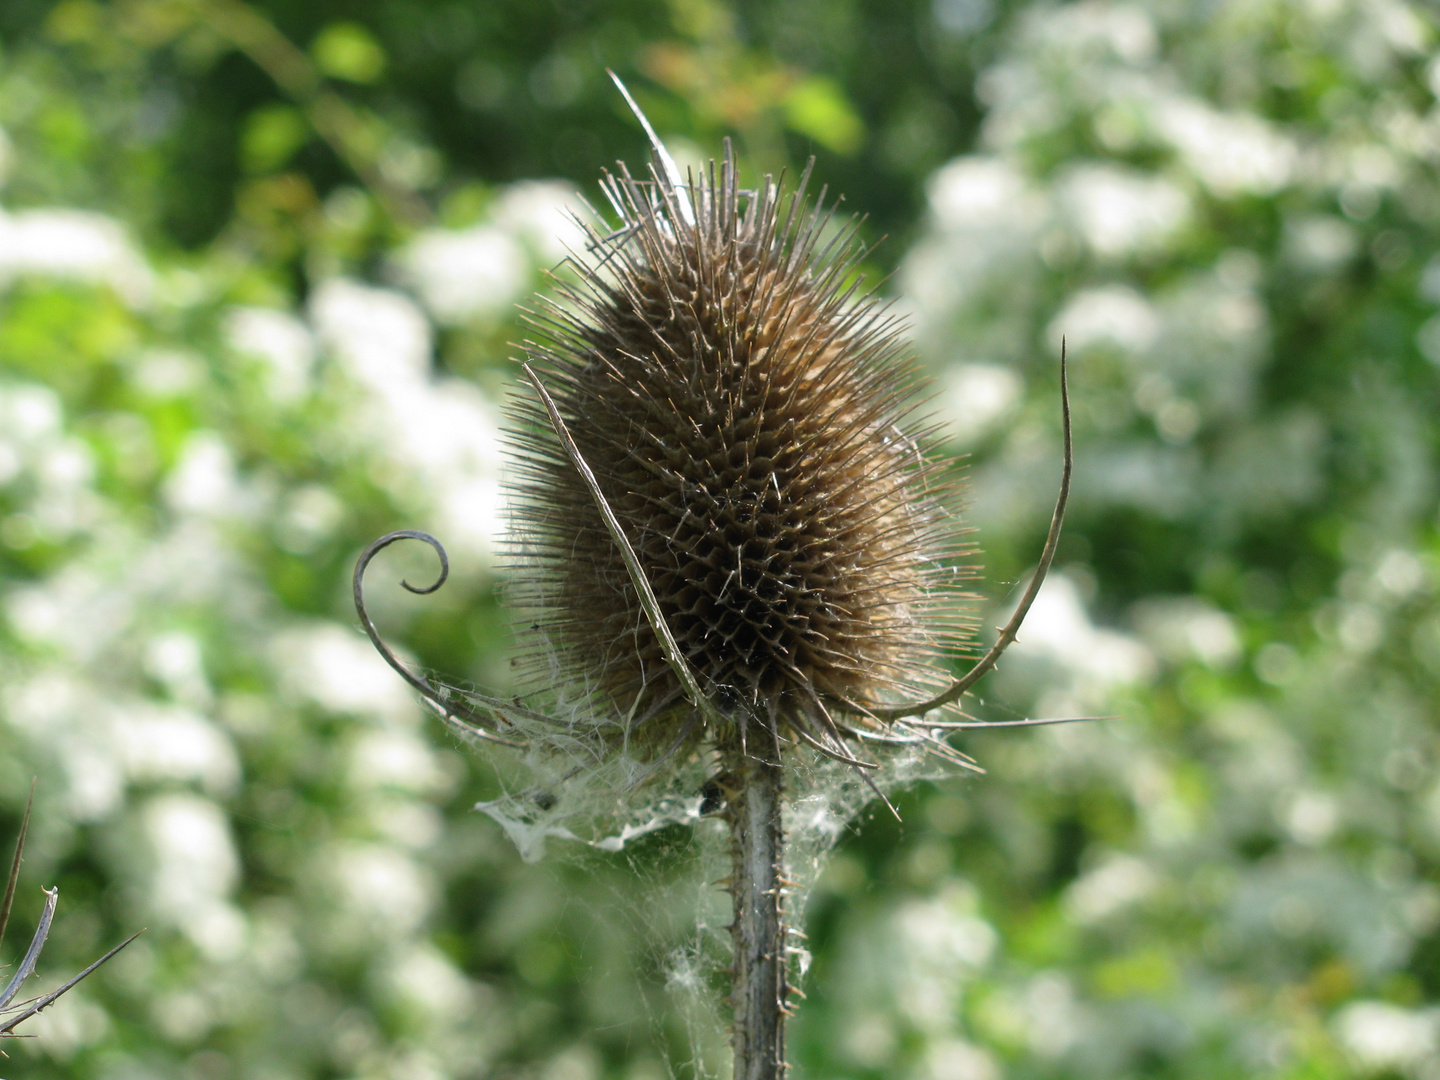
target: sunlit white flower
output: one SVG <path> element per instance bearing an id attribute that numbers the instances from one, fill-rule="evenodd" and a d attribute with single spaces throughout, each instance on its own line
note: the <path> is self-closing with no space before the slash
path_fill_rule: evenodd
<path id="1" fill-rule="evenodd" d="M 1038 220 L 1040 206 L 1028 182 L 1011 163 L 1000 158 L 975 156 L 958 158 L 938 170 L 928 181 L 927 188 L 930 206 L 938 227 L 945 230 L 963 229 L 969 230 L 1024 227 Z"/>
<path id="2" fill-rule="evenodd" d="M 384 845 L 351 843 L 344 846 L 332 855 L 328 869 L 345 917 L 355 920 L 354 928 L 357 932 L 383 935 L 384 940 L 391 941 L 403 938 L 423 922 L 434 899 L 432 884 L 416 863 L 404 852 Z"/>
<path id="3" fill-rule="evenodd" d="M 148 396 L 161 399 L 176 398 L 194 391 L 204 377 L 203 362 L 196 354 L 176 349 L 162 348 L 145 350 L 133 363 L 133 380 L 136 387 Z"/>
<path id="4" fill-rule="evenodd" d="M 159 908 L 174 913 L 183 913 L 187 908 L 227 893 L 238 880 L 239 865 L 230 835 L 227 817 L 216 803 L 196 795 L 178 793 L 156 796 L 145 805 L 144 816 L 147 834 L 153 846 L 157 862 L 154 901 Z"/>
<path id="5" fill-rule="evenodd" d="M 1093 345 L 1107 342 L 1131 352 L 1143 352 L 1153 344 L 1160 333 L 1161 321 L 1153 306 L 1133 288 L 1120 285 L 1104 285 L 1075 293 L 1052 321 L 1048 335 L 1058 349 L 1062 336 L 1071 348 L 1079 352 Z"/>
<path id="6" fill-rule="evenodd" d="M 1147 649 L 1132 638 L 1118 632 L 1096 627 L 1088 616 L 1076 584 L 1064 574 L 1051 572 L 1032 606 L 1022 635 L 1011 652 L 1044 656 L 1057 661 L 1101 687 L 1138 681 L 1148 677 L 1153 669 L 1153 657 Z"/>
<path id="7" fill-rule="evenodd" d="M 146 303 L 154 290 L 153 276 L 144 259 L 130 241 L 123 227 L 111 218 L 91 212 L 67 209 L 35 209 L 10 214 L 0 210 L 0 285 L 21 276 L 39 276 L 108 284 L 125 302 L 137 306 Z"/>
<path id="8" fill-rule="evenodd" d="M 1112 855 L 1099 865 L 1079 877 L 1066 888 L 1063 898 L 1064 910 L 1073 919 L 1082 923 L 1096 922 L 1122 912 L 1147 899 L 1158 886 L 1158 877 L 1148 864 L 1131 855 Z"/>
<path id="9" fill-rule="evenodd" d="M 433 751 L 415 732 L 407 729 L 385 728 L 366 732 L 356 740 L 351 753 L 350 778 L 352 785 L 360 789 L 389 787 L 415 792 L 435 791 L 444 781 Z"/>
<path id="10" fill-rule="evenodd" d="M 237 515 L 242 512 L 240 486 L 230 448 L 217 433 L 201 431 L 192 434 L 188 439 L 173 470 L 165 482 L 165 497 L 171 507 L 180 512 L 208 517 Z"/>
<path id="11" fill-rule="evenodd" d="M 422 495 L 430 502 L 433 527 L 454 551 L 487 558 L 502 530 L 498 410 L 473 383 L 456 379 L 436 379 L 430 372 L 431 331 L 422 312 L 403 294 L 336 279 L 321 286 L 312 302 L 312 314 L 320 338 L 367 393 L 353 424 L 356 437 L 376 449 L 376 479 L 403 500 L 412 503 Z"/>
<path id="12" fill-rule="evenodd" d="M 1003 1074 L 999 1065 L 992 1054 L 980 1047 L 960 1039 L 944 1039 L 933 1042 L 927 1050 L 924 1071 L 918 1074 L 926 1080 L 1001 1080 Z"/>
<path id="13" fill-rule="evenodd" d="M 142 701 L 114 707 L 107 715 L 117 757 L 131 778 L 138 781 L 175 780 L 197 780 L 211 793 L 221 795 L 230 793 L 238 783 L 240 775 L 238 756 L 227 736 L 206 718 L 186 710 Z"/>
<path id="14" fill-rule="evenodd" d="M 1081 1003 L 1070 978 L 1058 971 L 1042 971 L 1033 978 L 1026 989 L 1023 1001 L 1024 1019 L 1022 1030 L 1032 1049 L 1042 1057 L 1054 1060 L 1067 1052 L 1086 1034 L 1096 1028 L 1097 1024 Z"/>
<path id="15" fill-rule="evenodd" d="M 1109 164 L 1092 163 L 1076 166 L 1059 183 L 1057 197 L 1064 219 L 1072 223 L 1092 249 L 1099 255 L 1112 258 L 1145 252 L 1160 247 L 1174 235 L 1188 219 L 1190 211 L 1189 201 L 1182 190 L 1166 179 Z"/>
<path id="16" fill-rule="evenodd" d="M 34 384 L 23 383 L 0 386 L 0 432 L 25 444 L 48 438 L 60 431 L 62 419 L 62 407 L 58 395 L 48 387 Z"/>
<path id="17" fill-rule="evenodd" d="M 976 363 L 953 364 L 946 370 L 943 395 L 939 403 L 953 439 L 963 444 L 972 444 L 984 438 L 1018 403 L 1023 389 L 1020 377 L 1013 369 L 994 364 Z"/>
<path id="18" fill-rule="evenodd" d="M 1295 792 L 1277 807 L 1277 815 L 1286 829 L 1297 842 L 1309 846 L 1318 846 L 1329 840 L 1340 823 L 1340 808 L 1335 797 L 1327 792 L 1307 789 Z"/>
<path id="19" fill-rule="evenodd" d="M 1287 256 L 1304 269 L 1318 271 L 1328 270 L 1356 255 L 1360 245 L 1357 231 L 1354 226 L 1336 216 L 1322 215 L 1309 215 L 1287 219 L 1285 223 L 1284 250 Z"/>
<path id="20" fill-rule="evenodd" d="M 406 296 L 393 290 L 375 288 L 345 279 L 331 279 L 321 284 L 310 300 L 311 319 L 321 344 L 340 361 L 351 376 L 382 394 L 427 378 L 431 363 L 432 333 L 423 312 Z"/>
<path id="21" fill-rule="evenodd" d="M 496 225 L 520 239 L 538 255 L 544 265 L 557 263 L 571 253 L 581 251 L 586 237 L 578 221 L 588 219 L 589 213 L 574 186 L 565 181 L 520 181 L 503 189 L 490 215 Z"/>
<path id="22" fill-rule="evenodd" d="M 142 821 L 154 854 L 154 875 L 147 894 L 153 911 L 185 932 L 209 959 L 220 960 L 233 958 L 243 946 L 246 933 L 245 918 L 225 899 L 238 881 L 239 865 L 226 815 L 215 803 L 195 795 L 178 793 L 154 797 L 142 809 Z"/>
<path id="23" fill-rule="evenodd" d="M 99 714 L 105 698 L 97 687 L 69 672 L 44 671 L 23 682 L 6 687 L 3 696 L 4 716 L 13 731 L 25 734 L 33 744 L 45 747 L 60 764 L 66 781 L 63 798 L 68 814 L 80 822 L 107 819 L 120 805 L 125 794 L 126 776 Z"/>
<path id="24" fill-rule="evenodd" d="M 223 326 L 225 336 L 232 348 L 263 360 L 267 367 L 266 385 L 269 395 L 278 402 L 287 403 L 299 400 L 308 392 L 315 359 L 315 343 L 305 324 L 291 313 L 277 309 L 254 307 L 236 307 L 227 313 Z"/>
<path id="25" fill-rule="evenodd" d="M 1211 667 L 1224 667 L 1237 661 L 1241 654 L 1241 641 L 1234 619 L 1223 611 L 1194 597 L 1156 597 L 1137 604 L 1133 612 L 1134 621 L 1147 642 L 1162 655 L 1174 662 L 1182 662 L 1192 657 Z"/>
<path id="26" fill-rule="evenodd" d="M 345 516 L 345 506 L 330 488 L 317 484 L 300 486 L 288 494 L 275 521 L 277 542 L 286 550 L 298 554 L 308 554 L 330 537 Z"/>
<path id="27" fill-rule="evenodd" d="M 1147 61 L 1155 56 L 1159 42 L 1153 21 L 1142 5 L 1127 3 L 1107 3 L 1086 0 L 1055 11 L 1029 11 L 1029 32 L 1080 55 L 1093 54 L 1095 45 L 1106 47 L 1119 59 L 1132 64 Z"/>
<path id="28" fill-rule="evenodd" d="M 489 223 L 462 230 L 430 229 L 417 236 L 395 259 L 403 279 L 414 289 L 430 312 L 442 323 L 458 323 L 480 316 L 494 316 L 509 309 L 530 286 L 530 265 L 522 247 L 509 232 Z"/>
<path id="29" fill-rule="evenodd" d="M 37 584 L 14 589 L 8 598 L 5 611 L 12 628 L 22 639 L 64 649 L 74 660 L 90 660 L 130 623 L 135 611 L 134 599 L 123 590 L 109 588 L 109 583 L 89 567 L 73 564 Z"/>
<path id="30" fill-rule="evenodd" d="M 386 989 L 399 1001 L 432 1019 L 454 1018 L 466 1013 L 474 997 L 469 980 L 441 953 L 431 945 L 416 943 L 391 962 L 385 972 Z"/>
<path id="31" fill-rule="evenodd" d="M 1385 590 L 1395 596 L 1407 596 L 1423 588 L 1432 579 L 1426 565 L 1414 552 L 1401 548 L 1390 548 L 1380 560 L 1375 571 L 1376 582 Z"/>
<path id="32" fill-rule="evenodd" d="M 1440 1009 L 1409 1009 L 1377 1001 L 1359 1001 L 1346 1006 L 1335 1018 L 1335 1028 L 1340 1041 L 1358 1065 L 1370 1072 L 1391 1069 L 1407 1071 L 1440 1054 Z"/>
<path id="33" fill-rule="evenodd" d="M 959 971 L 980 969 L 990 960 L 1000 940 L 993 927 L 974 912 L 974 894 L 965 886 L 953 885 L 934 898 L 906 903 L 893 914 L 886 934 L 901 956 L 894 975 L 896 1004 L 908 1023 L 937 1033 L 949 1029 L 962 992 L 963 980 L 956 977 Z"/>
<path id="34" fill-rule="evenodd" d="M 1269 195 L 1289 184 L 1300 161 L 1299 149 L 1292 138 L 1254 113 L 1224 113 L 1197 99 L 1175 97 L 1163 100 L 1157 105 L 1156 128 L 1176 146 L 1187 166 L 1214 192 L 1225 197 L 1242 194 Z"/>
<path id="35" fill-rule="evenodd" d="M 381 716 L 392 719 L 412 718 L 417 710 L 411 694 L 365 639 L 334 624 L 322 623 L 310 627 L 293 629 L 277 635 L 271 653 L 284 687 L 334 712 Z"/>

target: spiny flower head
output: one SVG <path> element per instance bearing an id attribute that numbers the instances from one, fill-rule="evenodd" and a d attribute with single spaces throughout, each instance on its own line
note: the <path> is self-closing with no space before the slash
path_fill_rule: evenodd
<path id="1" fill-rule="evenodd" d="M 868 712 L 937 682 L 936 658 L 963 638 L 953 610 L 958 547 L 946 513 L 955 495 L 924 451 L 929 434 L 912 432 L 915 382 L 897 322 L 875 298 L 858 291 L 856 223 L 805 197 L 809 169 L 790 193 L 767 177 L 757 191 L 742 191 L 728 140 L 722 161 L 683 184 L 668 157 L 642 181 L 622 166 L 601 185 L 619 220 L 609 232 L 592 226 L 577 278 L 530 319 L 539 339 L 525 343 L 529 360 L 634 552 L 670 631 L 702 690 L 733 730 L 705 730 L 664 651 L 595 498 L 539 400 L 517 405 L 518 530 L 529 575 L 524 600 L 561 670 L 593 689 L 635 745 L 676 748 L 688 740 L 802 741 L 839 756 L 845 737 L 885 726 Z"/>

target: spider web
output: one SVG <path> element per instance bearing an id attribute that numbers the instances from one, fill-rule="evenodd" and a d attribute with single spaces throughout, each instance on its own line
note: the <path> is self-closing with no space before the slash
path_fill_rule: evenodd
<path id="1" fill-rule="evenodd" d="M 625 721 L 598 719 L 585 693 L 555 699 L 547 725 L 519 719 L 514 734 L 527 743 L 524 750 L 506 751 L 499 771 L 508 793 L 475 807 L 498 824 L 526 862 L 557 860 L 591 866 L 599 858 L 624 871 L 603 876 L 615 885 L 603 891 L 606 919 L 622 921 L 641 955 L 641 994 L 656 1046 L 665 1047 L 664 1066 L 671 1080 L 709 1080 L 730 1075 L 729 1017 L 724 998 L 729 991 L 731 899 L 722 884 L 731 872 L 730 834 L 722 814 L 706 811 L 705 785 L 718 769 L 713 753 L 703 748 L 654 770 L 640 755 L 617 750 L 612 733 Z M 807 898 L 830 850 L 876 794 L 854 768 L 801 747 L 786 747 L 786 876 L 793 882 L 784 902 L 790 929 L 802 932 Z M 868 777 L 885 794 L 919 780 L 947 776 L 952 770 L 919 746 L 883 746 Z M 791 935 L 791 982 L 802 987 L 810 959 L 803 936 Z"/>

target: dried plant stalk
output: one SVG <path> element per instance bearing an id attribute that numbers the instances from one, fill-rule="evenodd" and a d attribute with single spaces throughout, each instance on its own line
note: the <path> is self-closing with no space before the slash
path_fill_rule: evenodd
<path id="1" fill-rule="evenodd" d="M 39 922 L 25 954 L 11 978 L 0 994 L 0 1038 L 16 1036 L 18 1026 L 52 1004 L 138 937 L 141 930 L 113 948 L 58 988 L 40 997 L 11 1006 L 24 982 L 33 973 L 49 934 L 58 904 L 58 888 L 43 889 L 46 898 Z M 0 911 L 0 944 L 7 927 L 17 884 L 33 804 L 34 786 L 33 782 L 22 821 Z"/>
<path id="2" fill-rule="evenodd" d="M 787 775 L 798 755 L 818 754 L 848 765 L 870 782 L 864 743 L 917 745 L 964 768 L 978 767 L 943 740 L 950 730 L 990 725 L 927 716 L 955 703 L 1012 643 L 1056 551 L 1071 472 L 1069 409 L 1061 357 L 1065 460 L 1060 497 L 1036 576 L 993 648 L 959 681 L 940 674 L 969 638 L 955 588 L 962 549 L 949 512 L 955 493 L 912 421 L 915 380 L 897 324 L 879 301 L 859 291 L 855 226 L 806 196 L 809 169 L 791 192 L 768 176 L 754 192 L 741 189 L 731 148 L 701 176 L 684 179 L 634 102 L 657 158 L 647 180 L 621 169 L 602 184 L 618 222 L 591 230 L 576 276 L 528 317 L 537 334 L 522 368 L 536 395 L 518 404 L 515 434 L 523 602 L 538 633 L 529 669 L 538 686 L 569 676 L 601 714 L 550 721 L 519 703 L 467 694 L 467 707 L 406 670 L 382 642 L 363 609 L 362 576 L 374 552 L 404 535 L 423 539 L 442 555 L 442 581 L 443 549 L 424 533 L 395 533 L 371 544 L 355 569 L 356 606 L 377 648 L 445 716 L 492 740 L 518 742 L 584 727 L 594 753 L 640 756 L 643 780 L 669 764 L 709 757 L 719 769 L 706 800 L 724 813 L 732 837 L 733 1043 L 736 1080 L 777 1080 L 785 1074 L 785 1019 L 789 1012 L 784 805 Z"/>
<path id="3" fill-rule="evenodd" d="M 719 749 L 731 792 L 727 806 L 732 838 L 732 870 L 733 920 L 731 929 L 733 946 L 732 981 L 734 1080 L 767 1080 L 783 1076 L 785 1065 L 785 1027 L 790 989 L 785 912 L 785 867 L 783 817 L 784 771 L 782 764 L 749 756 L 736 744 Z"/>

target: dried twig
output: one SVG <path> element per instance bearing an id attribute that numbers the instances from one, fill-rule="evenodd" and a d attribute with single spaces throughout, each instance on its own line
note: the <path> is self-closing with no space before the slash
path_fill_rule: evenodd
<path id="1" fill-rule="evenodd" d="M 43 889 L 45 900 L 40 920 L 25 954 L 12 977 L 0 993 L 0 1038 L 18 1036 L 15 1028 L 53 1003 L 133 941 L 144 931 L 140 931 L 113 948 L 61 986 L 40 997 L 27 1000 L 12 1006 L 24 981 L 32 975 L 51 930 L 58 903 L 58 888 Z M 0 943 L 2 943 L 18 881 L 18 877 L 33 804 L 34 784 L 32 780 L 31 790 L 19 833 L 0 911 Z"/>

